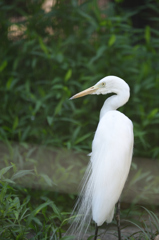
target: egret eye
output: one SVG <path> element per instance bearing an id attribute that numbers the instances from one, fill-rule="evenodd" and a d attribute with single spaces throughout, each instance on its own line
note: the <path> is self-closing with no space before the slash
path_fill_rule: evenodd
<path id="1" fill-rule="evenodd" d="M 104 81 L 101 85 L 102 87 L 106 87 L 104 86 L 106 85 Z"/>

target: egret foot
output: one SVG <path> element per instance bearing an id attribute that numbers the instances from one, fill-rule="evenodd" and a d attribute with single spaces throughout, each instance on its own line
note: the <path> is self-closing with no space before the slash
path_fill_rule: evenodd
<path id="1" fill-rule="evenodd" d="M 94 240 L 98 239 L 97 238 L 98 232 L 98 227 L 96 223 L 95 225 L 95 233 Z"/>
<path id="2" fill-rule="evenodd" d="M 118 233 L 118 240 L 121 240 L 121 235 L 120 222 L 120 201 L 117 202 L 116 216 L 117 225 Z"/>

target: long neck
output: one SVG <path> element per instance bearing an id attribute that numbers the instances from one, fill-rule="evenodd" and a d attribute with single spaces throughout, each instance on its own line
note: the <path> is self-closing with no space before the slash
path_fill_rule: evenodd
<path id="1" fill-rule="evenodd" d="M 108 111 L 115 110 L 122 106 L 128 101 L 130 94 L 128 91 L 125 91 L 121 93 L 119 92 L 118 91 L 117 95 L 114 95 L 110 97 L 107 99 L 106 100 L 104 103 L 102 108 L 100 112 L 100 120 Z"/>

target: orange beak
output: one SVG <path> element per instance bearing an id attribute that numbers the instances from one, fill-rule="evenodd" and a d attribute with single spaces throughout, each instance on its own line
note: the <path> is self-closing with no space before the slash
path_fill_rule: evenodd
<path id="1" fill-rule="evenodd" d="M 98 88 L 97 86 L 93 86 L 89 88 L 76 94 L 69 99 L 71 100 L 77 98 L 78 98 L 91 94 L 95 92 Z"/>

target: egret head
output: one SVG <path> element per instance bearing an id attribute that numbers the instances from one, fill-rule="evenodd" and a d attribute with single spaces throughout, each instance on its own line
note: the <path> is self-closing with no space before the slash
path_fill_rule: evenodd
<path id="1" fill-rule="evenodd" d="M 93 86 L 81 92 L 76 94 L 69 99 L 73 99 L 77 98 L 82 97 L 89 94 L 98 94 L 96 95 L 103 94 L 114 93 L 119 94 L 121 92 L 127 92 L 129 95 L 129 87 L 128 85 L 125 81 L 118 77 L 114 76 L 108 76 L 102 79 Z"/>

